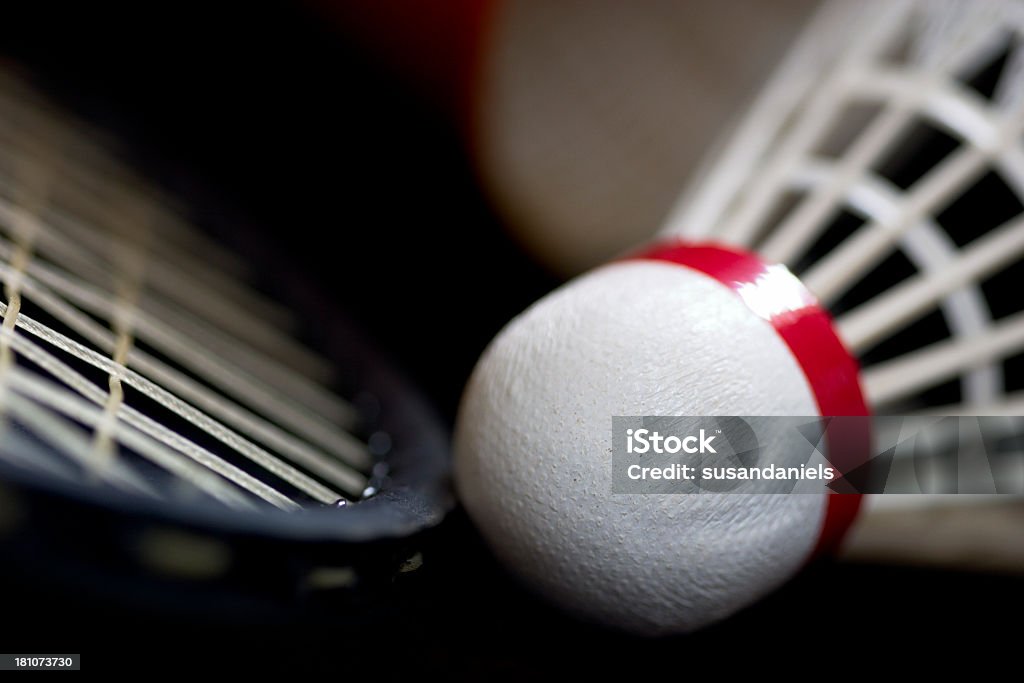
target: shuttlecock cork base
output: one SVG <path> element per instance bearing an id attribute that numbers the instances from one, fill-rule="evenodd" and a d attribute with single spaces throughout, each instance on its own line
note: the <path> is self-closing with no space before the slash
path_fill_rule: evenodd
<path id="1" fill-rule="evenodd" d="M 542 593 L 585 617 L 639 633 L 662 634 L 694 630 L 743 608 L 793 576 L 817 552 L 834 547 L 857 511 L 857 495 L 822 495 L 724 494 L 674 495 L 612 494 L 610 424 L 613 415 L 866 415 L 867 409 L 858 383 L 856 362 L 844 348 L 812 294 L 786 269 L 730 247 L 672 241 L 657 245 L 571 282 L 514 319 L 485 352 L 467 387 L 456 432 L 456 482 L 466 508 L 499 557 Z"/>
<path id="2" fill-rule="evenodd" d="M 752 253 L 719 244 L 705 243 L 695 244 L 674 240 L 661 242 L 638 253 L 634 258 L 668 262 L 700 271 L 733 289 L 754 312 L 772 325 L 796 358 L 814 394 L 820 416 L 860 416 L 870 414 L 860 387 L 857 362 L 845 347 L 834 329 L 831 317 L 819 304 L 813 295 L 784 265 L 768 263 Z M 861 501 L 859 495 L 850 494 L 830 499 L 817 550 L 819 554 L 835 551 L 855 517 Z M 869 449 L 868 434 L 854 428 L 826 432 L 828 451 L 841 472 L 848 472 L 863 463 Z M 846 443 L 836 443 L 836 438 L 844 438 Z"/>

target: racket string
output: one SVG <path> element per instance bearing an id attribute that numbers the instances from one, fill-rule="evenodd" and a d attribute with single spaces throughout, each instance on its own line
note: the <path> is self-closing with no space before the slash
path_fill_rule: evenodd
<path id="1" fill-rule="evenodd" d="M 370 482 L 376 459 L 359 431 L 359 411 L 324 387 L 333 371 L 329 363 L 300 345 L 287 331 L 293 322 L 288 308 L 241 283 L 242 263 L 172 212 L 145 184 L 41 105 L 26 106 L 31 96 L 13 86 L 20 96 L 0 95 L 0 272 L 6 303 L 0 303 L 0 411 L 21 429 L 79 466 L 88 478 L 131 491 L 164 498 L 178 482 L 233 507 L 251 508 L 255 500 L 283 509 L 296 509 L 308 501 L 326 505 L 358 500 L 374 490 Z M 153 475 L 142 463 L 171 475 L 166 480 Z M 10 86 L 10 76 L 0 76 L 0 85 Z"/>

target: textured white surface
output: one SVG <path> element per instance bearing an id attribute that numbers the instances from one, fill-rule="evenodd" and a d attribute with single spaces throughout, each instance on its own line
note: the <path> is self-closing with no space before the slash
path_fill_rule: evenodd
<path id="1" fill-rule="evenodd" d="M 499 557 L 537 590 L 583 616 L 647 635 L 691 630 L 731 614 L 781 584 L 803 564 L 817 537 L 824 511 L 824 495 L 624 495 L 611 493 L 611 419 L 613 415 L 816 415 L 814 399 L 797 364 L 769 324 L 753 315 L 732 291 L 701 273 L 665 263 L 626 262 L 608 265 L 561 288 L 512 321 L 485 352 L 467 387 L 456 431 L 455 477 L 463 503 Z"/>

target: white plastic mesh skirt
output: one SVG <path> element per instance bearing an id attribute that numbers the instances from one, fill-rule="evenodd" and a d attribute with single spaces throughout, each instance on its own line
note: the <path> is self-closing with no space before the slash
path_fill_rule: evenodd
<path id="1" fill-rule="evenodd" d="M 863 384 L 871 405 L 880 412 L 930 408 L 947 413 L 1018 414 L 1024 409 L 1021 350 L 1024 346 L 1024 314 L 1019 296 L 1024 252 L 1024 68 L 1024 4 L 1013 0 L 887 0 L 880 2 L 832 2 L 825 7 L 737 129 L 681 199 L 663 234 L 722 241 L 753 249 L 769 259 L 789 264 L 836 315 L 840 335 L 864 365 Z"/>

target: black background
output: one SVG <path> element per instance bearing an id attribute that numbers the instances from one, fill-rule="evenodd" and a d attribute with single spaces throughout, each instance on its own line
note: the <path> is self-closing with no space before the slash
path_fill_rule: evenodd
<path id="1" fill-rule="evenodd" d="M 184 2 L 139 4 L 128 10 L 89 3 L 66 5 L 43 2 L 4 11 L 0 26 L 0 53 L 25 68 L 67 108 L 114 132 L 125 144 L 126 154 L 169 191 L 187 199 L 199 223 L 212 230 L 241 223 L 275 239 L 289 255 L 360 320 L 373 337 L 422 388 L 450 425 L 463 383 L 482 347 L 511 316 L 558 283 L 516 247 L 483 196 L 452 121 L 366 57 L 338 28 L 308 9 L 285 3 L 222 5 Z M 677 675 L 761 665 L 779 672 L 813 671 L 819 666 L 876 672 L 890 654 L 922 665 L 1003 651 L 1020 641 L 1016 621 L 1024 606 L 1019 578 L 827 564 L 813 567 L 783 590 L 737 617 L 691 637 L 647 642 L 577 623 L 523 592 L 491 559 L 459 511 L 439 533 L 425 569 L 360 627 L 338 625 L 327 606 L 303 606 L 273 620 L 106 601 L 87 594 L 8 577 L 0 584 L 1 648 L 8 652 L 82 652 L 86 671 L 149 663 L 161 670 L 192 669 L 201 663 L 245 671 L 390 678 L 431 672 L 458 678 L 598 676 L 661 667 Z"/>

